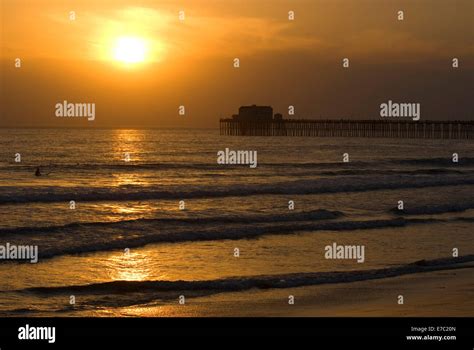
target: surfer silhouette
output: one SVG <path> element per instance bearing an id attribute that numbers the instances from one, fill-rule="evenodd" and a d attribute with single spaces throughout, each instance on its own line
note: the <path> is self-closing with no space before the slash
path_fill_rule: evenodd
<path id="1" fill-rule="evenodd" d="M 40 169 L 40 167 L 37 167 L 35 172 L 35 176 L 41 176 L 42 175 Z"/>

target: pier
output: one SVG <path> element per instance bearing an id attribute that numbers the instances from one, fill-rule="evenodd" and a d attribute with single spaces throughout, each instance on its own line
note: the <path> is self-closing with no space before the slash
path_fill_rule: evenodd
<path id="1" fill-rule="evenodd" d="M 474 139 L 474 121 L 423 121 L 401 120 L 349 120 L 345 119 L 335 120 L 291 119 L 278 118 L 262 120 L 252 120 L 235 118 L 220 119 L 220 134 L 231 136 L 298 136 L 331 137 L 407 138 L 442 139 Z"/>

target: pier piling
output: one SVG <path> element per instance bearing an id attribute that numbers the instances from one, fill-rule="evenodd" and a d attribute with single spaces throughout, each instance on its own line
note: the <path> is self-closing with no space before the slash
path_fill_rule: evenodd
<path id="1" fill-rule="evenodd" d="M 220 134 L 231 136 L 302 136 L 325 137 L 357 137 L 410 138 L 441 139 L 474 139 L 474 121 L 396 121 L 358 120 L 322 120 L 300 119 L 285 119 L 266 121 L 243 121 L 232 119 L 220 119 Z"/>

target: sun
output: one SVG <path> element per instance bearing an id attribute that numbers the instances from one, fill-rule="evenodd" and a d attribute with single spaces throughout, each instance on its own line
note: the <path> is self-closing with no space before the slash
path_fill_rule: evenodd
<path id="1" fill-rule="evenodd" d="M 139 63 L 145 61 L 147 52 L 147 44 L 145 40 L 137 37 L 121 37 L 116 40 L 114 51 L 114 59 L 121 62 L 126 63 Z"/>

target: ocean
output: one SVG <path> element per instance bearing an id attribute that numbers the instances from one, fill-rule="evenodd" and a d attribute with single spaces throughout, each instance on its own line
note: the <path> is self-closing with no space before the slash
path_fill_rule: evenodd
<path id="1" fill-rule="evenodd" d="M 155 309 L 154 315 L 179 316 L 183 303 L 192 304 L 210 295 L 227 295 L 242 299 L 244 291 L 265 291 L 262 301 L 273 291 L 336 283 L 342 284 L 447 268 L 458 262 L 474 261 L 474 142 L 466 140 L 388 139 L 293 137 L 222 137 L 216 129 L 188 130 L 156 129 L 138 130 L 108 129 L 0 129 L 0 244 L 38 246 L 39 263 L 0 260 L 0 316 L 143 316 Z M 226 149 L 258 151 L 258 166 L 217 164 L 217 153 Z M 365 258 L 362 263 L 352 259 L 326 259 L 325 248 L 332 245 L 365 246 Z M 211 308 L 201 307 L 194 316 L 214 315 Z M 43 176 L 34 176 L 38 166 Z M 455 152 L 459 158 L 458 162 L 451 161 Z"/>

